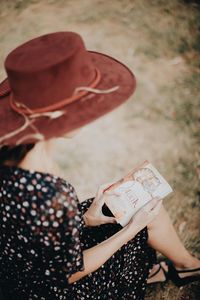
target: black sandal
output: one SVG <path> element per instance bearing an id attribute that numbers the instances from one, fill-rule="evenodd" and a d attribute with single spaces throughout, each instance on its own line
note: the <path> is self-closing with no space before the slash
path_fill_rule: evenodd
<path id="1" fill-rule="evenodd" d="M 200 281 L 200 275 L 197 275 L 189 276 L 181 278 L 178 274 L 181 273 L 187 273 L 191 272 L 200 271 L 200 268 L 191 269 L 183 270 L 177 270 L 173 264 L 169 259 L 166 259 L 164 260 L 168 266 L 168 276 L 171 281 L 177 286 L 180 287 L 196 281 Z"/>
<path id="2" fill-rule="evenodd" d="M 150 285 L 151 285 L 159 283 L 166 283 L 168 280 L 169 279 L 168 272 L 166 272 L 166 271 L 159 262 L 159 266 L 158 270 L 156 270 L 153 274 L 148 277 L 148 279 L 152 278 L 153 277 L 159 273 L 162 268 L 162 270 L 165 276 L 165 280 L 163 281 L 158 281 L 150 283 L 147 284 Z"/>

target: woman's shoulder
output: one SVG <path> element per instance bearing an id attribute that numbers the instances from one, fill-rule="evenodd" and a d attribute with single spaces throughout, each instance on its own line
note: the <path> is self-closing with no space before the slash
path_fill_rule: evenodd
<path id="1" fill-rule="evenodd" d="M 33 170 L 29 170 L 14 166 L 0 166 L 0 175 L 1 187 L 5 189 L 9 188 L 9 193 L 17 194 L 22 196 L 29 197 L 36 200 L 37 198 L 41 200 L 44 199 L 47 201 L 52 198 L 57 198 L 60 202 L 66 200 L 68 201 L 73 200 L 78 201 L 77 195 L 75 190 L 72 184 L 63 178 L 54 175 L 50 173 L 41 172 Z"/>
<path id="2" fill-rule="evenodd" d="M 18 167 L 6 167 L 4 168 L 0 168 L 0 217 L 3 216 L 4 227 L 9 226 L 15 230 L 20 230 L 27 236 L 31 237 L 31 242 L 35 241 L 40 242 L 42 246 L 50 243 L 44 238 L 50 237 L 51 244 L 58 239 L 62 241 L 66 240 L 66 236 L 73 236 L 75 233 L 75 227 L 77 231 L 82 226 L 81 219 L 81 211 L 79 210 L 78 199 L 75 190 L 72 185 L 63 179 L 52 174 L 22 169 Z"/>

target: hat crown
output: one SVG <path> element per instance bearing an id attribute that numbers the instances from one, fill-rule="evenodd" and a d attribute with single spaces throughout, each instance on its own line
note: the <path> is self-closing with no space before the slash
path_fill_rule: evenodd
<path id="1" fill-rule="evenodd" d="M 21 45 L 9 53 L 5 61 L 5 68 L 7 72 L 9 82 L 14 98 L 19 102 L 26 105 L 29 109 L 41 108 L 55 103 L 66 98 L 71 97 L 75 89 L 80 86 L 88 86 L 95 76 L 95 68 L 88 52 L 85 48 L 83 40 L 77 33 L 71 32 L 58 32 L 44 35 L 31 40 Z"/>

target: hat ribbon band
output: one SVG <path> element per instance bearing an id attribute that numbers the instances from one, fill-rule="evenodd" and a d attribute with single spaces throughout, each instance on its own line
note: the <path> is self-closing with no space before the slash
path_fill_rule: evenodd
<path id="1" fill-rule="evenodd" d="M 27 115 L 31 115 L 33 113 L 41 113 L 55 110 L 61 108 L 66 105 L 75 101 L 81 98 L 87 94 L 92 91 L 92 88 L 95 88 L 100 81 L 101 77 L 100 71 L 96 68 L 95 67 L 96 74 L 95 78 L 91 84 L 84 90 L 80 92 L 76 92 L 79 90 L 81 90 L 81 86 L 77 88 L 72 96 L 64 99 L 58 102 L 41 108 L 29 109 L 19 101 L 15 99 L 14 98 L 13 94 L 11 92 L 10 96 L 9 101 L 10 99 L 10 105 L 12 108 L 14 110 L 19 113 L 23 113 Z"/>

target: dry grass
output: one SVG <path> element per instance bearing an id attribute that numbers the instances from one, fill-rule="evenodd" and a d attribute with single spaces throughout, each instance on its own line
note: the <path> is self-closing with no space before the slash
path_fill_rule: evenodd
<path id="1" fill-rule="evenodd" d="M 157 0 L 137 0 L 133 1 L 123 0 L 108 1 L 100 0 L 77 0 L 73 1 L 55 0 L 37 1 L 39 0 L 4 1 L 0 0 L 1 7 L 0 16 L 0 57 L 2 61 L 7 52 L 20 43 L 31 37 L 51 31 L 70 29 L 81 33 L 84 37 L 89 48 L 104 51 L 120 59 L 129 65 L 134 70 L 138 80 L 137 92 L 132 101 L 128 101 L 125 106 L 95 123 L 90 127 L 83 129 L 82 136 L 75 137 L 73 141 L 60 145 L 61 154 L 57 159 L 65 171 L 67 180 L 74 184 L 81 200 L 94 194 L 98 184 L 119 178 L 140 161 L 148 158 L 157 166 L 173 186 L 175 193 L 165 203 L 170 215 L 181 238 L 189 250 L 196 255 L 200 256 L 199 222 L 200 202 L 200 191 L 199 187 L 200 171 L 199 139 L 200 119 L 200 23 L 200 10 L 199 1 Z M 146 299 L 188 300 L 195 300 L 200 299 L 200 286 L 195 284 L 179 289 L 169 283 L 165 285 L 158 285 L 153 289 L 148 289 Z M 3 79 L 4 71 L 1 67 L 0 74 Z"/>

